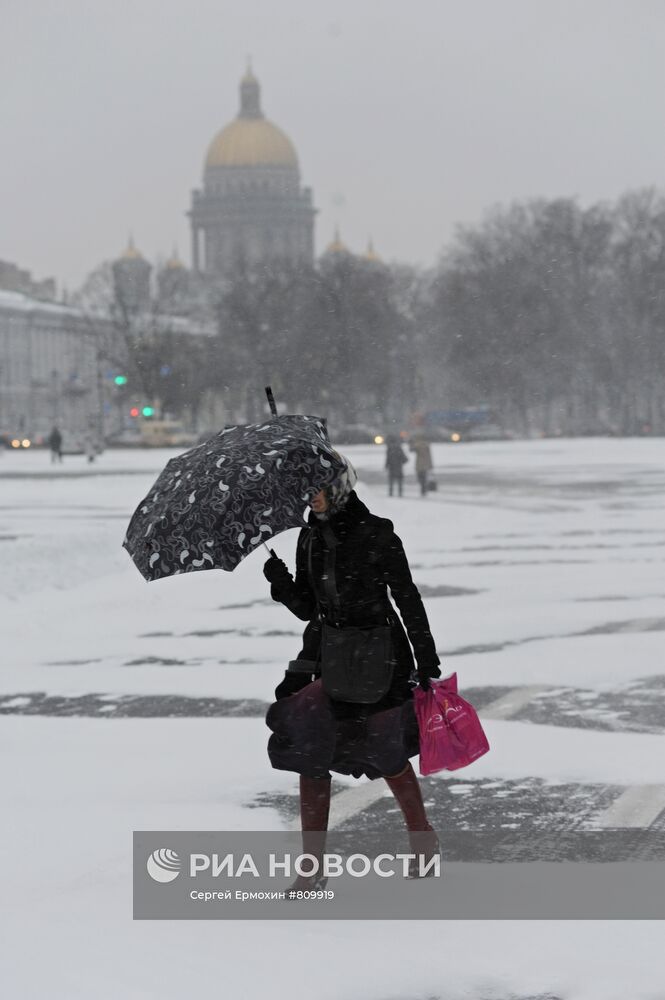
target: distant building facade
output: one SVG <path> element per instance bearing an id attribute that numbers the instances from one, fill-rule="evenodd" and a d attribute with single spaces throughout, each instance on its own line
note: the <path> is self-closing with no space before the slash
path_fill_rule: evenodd
<path id="1" fill-rule="evenodd" d="M 194 271 L 210 276 L 225 276 L 239 260 L 252 265 L 277 259 L 314 264 L 314 210 L 311 189 L 301 187 L 298 160 L 295 148 L 285 133 L 263 116 L 259 82 L 249 68 L 240 85 L 240 109 L 237 117 L 214 137 L 207 152 L 202 189 L 193 191 L 190 213 L 192 240 L 192 264 Z"/>
<path id="2" fill-rule="evenodd" d="M 0 435 L 24 436 L 34 439 L 47 436 L 52 426 L 56 424 L 79 443 L 88 432 L 97 430 L 101 427 L 103 403 L 97 369 L 98 354 L 95 336 L 90 328 L 88 319 L 79 311 L 60 304 L 43 302 L 18 292 L 0 291 Z"/>
<path id="3" fill-rule="evenodd" d="M 38 299 L 48 301 L 55 301 L 56 295 L 56 286 L 54 278 L 50 278 L 39 281 L 33 279 L 31 273 L 27 270 L 20 268 L 14 263 L 0 260 L 0 290 L 23 293 Z"/>

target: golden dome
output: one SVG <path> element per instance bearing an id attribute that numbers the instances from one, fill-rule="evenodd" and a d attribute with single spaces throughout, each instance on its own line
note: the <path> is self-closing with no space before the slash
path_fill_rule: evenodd
<path id="1" fill-rule="evenodd" d="M 164 268 L 170 270 L 176 270 L 184 268 L 184 264 L 179 258 L 177 248 L 174 248 L 173 252 L 171 256 L 165 263 Z"/>
<path id="2" fill-rule="evenodd" d="M 206 159 L 206 168 L 221 166 L 227 167 L 255 166 L 260 165 L 298 167 L 298 163 L 295 149 L 289 138 L 280 129 L 265 118 L 247 118 L 239 117 L 219 132 L 210 145 Z"/>
<path id="3" fill-rule="evenodd" d="M 370 239 L 368 242 L 368 246 L 366 251 L 363 257 L 364 260 L 369 261 L 375 263 L 383 263 L 382 259 L 376 252 L 374 248 L 373 241 Z"/>
<path id="4" fill-rule="evenodd" d="M 122 254 L 120 259 L 129 259 L 134 260 L 139 259 L 143 259 L 142 255 L 139 250 L 135 246 L 134 241 L 132 236 L 130 236 L 127 247 Z"/>
<path id="5" fill-rule="evenodd" d="M 330 254 L 344 254 L 351 255 L 351 253 L 346 245 L 341 240 L 339 230 L 336 226 L 333 240 L 326 248 L 325 253 Z"/>
<path id="6" fill-rule="evenodd" d="M 260 85 L 249 64 L 246 72 L 240 83 L 240 108 L 237 118 L 220 131 L 209 146 L 205 167 L 283 166 L 297 168 L 298 164 L 296 152 L 291 140 L 276 126 L 264 117 L 260 101 Z"/>

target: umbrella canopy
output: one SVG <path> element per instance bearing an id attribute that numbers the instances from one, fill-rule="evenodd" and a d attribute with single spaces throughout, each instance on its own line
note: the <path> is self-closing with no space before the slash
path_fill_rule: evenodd
<path id="1" fill-rule="evenodd" d="M 313 496 L 344 472 L 346 465 L 330 444 L 323 421 L 316 416 L 278 416 L 261 424 L 239 425 L 223 430 L 204 443 L 170 460 L 131 518 L 123 544 L 144 578 L 149 581 L 186 572 L 217 568 L 230 571 L 257 546 L 284 530 L 305 525 L 305 510 Z"/>

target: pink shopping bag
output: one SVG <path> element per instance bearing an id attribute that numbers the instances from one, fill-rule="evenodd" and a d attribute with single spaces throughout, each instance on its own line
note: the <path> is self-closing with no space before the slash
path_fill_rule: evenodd
<path id="1" fill-rule="evenodd" d="M 430 689 L 426 691 L 419 687 L 414 690 L 414 708 L 418 722 L 420 746 L 420 774 L 427 775 L 442 770 L 454 770 L 466 766 L 484 754 L 489 750 L 489 744 L 474 707 L 457 693 L 457 676 L 455 672 L 450 677 L 430 682 Z"/>

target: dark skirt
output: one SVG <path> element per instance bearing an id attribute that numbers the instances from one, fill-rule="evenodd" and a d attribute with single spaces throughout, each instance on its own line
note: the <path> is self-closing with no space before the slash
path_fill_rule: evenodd
<path id="1" fill-rule="evenodd" d="M 293 695 L 281 698 L 270 706 L 265 719 L 272 732 L 267 748 L 273 768 L 292 771 L 311 777 L 328 777 L 331 771 L 356 777 L 366 776 L 371 779 L 394 775 L 402 771 L 410 758 L 419 752 L 418 727 L 411 697 L 398 706 L 372 712 L 372 706 L 348 705 L 332 701 L 323 691 L 321 679 L 317 679 Z"/>

